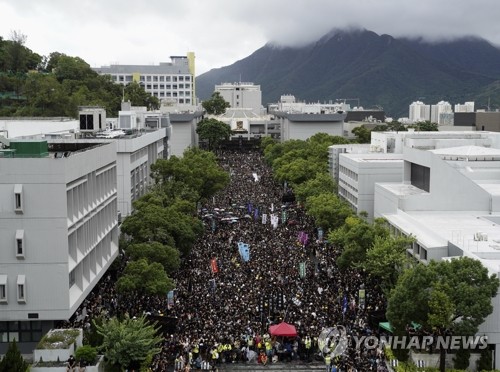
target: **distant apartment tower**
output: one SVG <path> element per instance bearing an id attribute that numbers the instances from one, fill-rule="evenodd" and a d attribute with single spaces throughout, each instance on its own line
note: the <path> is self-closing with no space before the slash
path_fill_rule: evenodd
<path id="1" fill-rule="evenodd" d="M 101 75 L 110 75 L 113 81 L 119 84 L 126 85 L 132 82 L 136 82 L 143 86 L 146 92 L 160 99 L 169 100 L 181 104 L 191 105 L 196 101 L 195 82 L 195 57 L 193 52 L 188 52 L 186 56 L 171 56 L 171 62 L 160 62 L 159 65 L 114 65 L 98 67 L 92 69 Z"/>
<path id="2" fill-rule="evenodd" d="M 442 125 L 453 125 L 453 114 L 452 107 L 450 103 L 445 101 L 441 101 L 436 104 L 431 106 L 431 115 L 430 120 L 432 123 L 436 123 Z"/>
<path id="3" fill-rule="evenodd" d="M 427 105 L 420 101 L 414 101 L 409 107 L 409 119 L 410 123 L 414 123 L 422 121 L 429 121 L 430 119 L 430 105 Z"/>
<path id="4" fill-rule="evenodd" d="M 455 112 L 464 112 L 469 113 L 474 112 L 475 106 L 474 102 L 473 102 L 469 101 L 471 102 L 466 102 L 463 104 L 455 104 L 454 109 Z"/>
<path id="5" fill-rule="evenodd" d="M 233 83 L 223 83 L 219 85 L 215 85 L 215 91 L 220 93 L 221 96 L 229 103 L 231 108 L 240 108 L 251 109 L 256 114 L 260 114 L 262 106 L 262 95 L 260 85 L 255 85 L 251 82 L 237 82 Z"/>

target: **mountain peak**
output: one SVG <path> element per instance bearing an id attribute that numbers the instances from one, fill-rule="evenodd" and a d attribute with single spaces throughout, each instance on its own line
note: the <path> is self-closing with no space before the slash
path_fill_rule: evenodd
<path id="1" fill-rule="evenodd" d="M 210 97 L 216 84 L 229 81 L 237 81 L 240 76 L 261 86 L 264 104 L 277 102 L 282 94 L 289 93 L 302 100 L 313 101 L 335 100 L 339 97 L 358 97 L 363 107 L 378 105 L 384 107 L 387 115 L 398 116 L 408 116 L 408 106 L 418 97 L 427 97 L 428 105 L 443 100 L 455 103 L 484 98 L 487 90 L 490 96 L 500 98 L 500 91 L 493 82 L 500 80 L 500 50 L 481 38 L 467 37 L 453 40 L 429 42 L 422 38 L 395 38 L 388 34 L 379 35 L 375 32 L 360 28 L 340 29 L 335 28 L 316 41 L 305 46 L 285 47 L 270 43 L 256 51 L 251 55 L 229 66 L 210 71 L 197 77 L 197 93 L 201 99 Z"/>

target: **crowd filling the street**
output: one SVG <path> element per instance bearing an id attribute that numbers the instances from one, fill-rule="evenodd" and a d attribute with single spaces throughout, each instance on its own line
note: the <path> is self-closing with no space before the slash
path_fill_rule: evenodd
<path id="1" fill-rule="evenodd" d="M 301 205 L 293 199 L 293 191 L 287 186 L 276 182 L 260 151 L 222 150 L 217 153 L 219 165 L 230 174 L 230 184 L 223 190 L 198 208 L 199 217 L 203 220 L 205 231 L 182 262 L 181 267 L 174 275 L 175 289 L 164 296 L 142 296 L 133 301 L 123 301 L 114 288 L 116 278 L 110 274 L 104 277 L 70 320 L 63 326 L 89 329 L 93 318 L 100 315 L 137 317 L 145 314 L 163 324 L 164 339 L 160 352 L 154 356 L 151 366 L 153 371 L 211 369 L 225 363 L 306 363 L 314 361 L 328 362 L 338 371 L 387 371 L 383 350 L 356 344 L 355 340 L 363 336 L 379 336 L 377 317 L 385 312 L 386 302 L 378 286 L 359 269 L 339 270 L 335 262 L 343 247 L 333 246 Z M 273 334 L 269 327 L 283 322 L 295 326 L 296 335 L 282 336 Z M 323 329 L 336 327 L 345 328 L 344 340 L 340 340 L 338 334 L 323 340 L 319 338 Z M 128 258 L 122 253 L 117 259 L 123 268 Z M 345 341 L 345 347 L 335 347 Z"/>

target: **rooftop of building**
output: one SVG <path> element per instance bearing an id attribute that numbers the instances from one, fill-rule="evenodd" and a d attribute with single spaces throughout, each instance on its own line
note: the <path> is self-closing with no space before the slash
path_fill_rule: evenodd
<path id="1" fill-rule="evenodd" d="M 342 153 L 341 156 L 346 156 L 353 160 L 357 162 L 398 162 L 403 163 L 403 154 L 385 153 L 370 152 L 368 153 Z"/>
<path id="2" fill-rule="evenodd" d="M 99 73 L 106 74 L 131 74 L 135 73 L 148 74 L 190 74 L 189 67 L 187 60 L 188 59 L 184 60 L 174 60 L 174 62 L 161 62 L 157 65 L 128 65 L 112 64 L 109 66 L 94 67 L 93 70 Z"/>
<path id="3" fill-rule="evenodd" d="M 492 274 L 500 273 L 500 214 L 489 214 L 484 211 L 437 211 L 433 212 L 425 211 L 416 211 L 406 212 L 398 211 L 398 213 L 385 216 L 393 224 L 405 231 L 419 237 L 419 241 L 427 248 L 448 246 L 448 242 L 458 247 L 469 255 L 479 258 Z"/>

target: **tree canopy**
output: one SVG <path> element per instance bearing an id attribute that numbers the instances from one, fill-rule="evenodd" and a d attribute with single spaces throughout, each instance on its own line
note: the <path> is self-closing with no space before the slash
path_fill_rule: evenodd
<path id="1" fill-rule="evenodd" d="M 200 141 L 206 140 L 208 143 L 208 150 L 211 151 L 219 147 L 221 142 L 230 138 L 232 132 L 230 126 L 220 121 L 213 118 L 205 118 L 197 124 L 196 132 L 199 136 Z"/>
<path id="2" fill-rule="evenodd" d="M 489 275 L 488 270 L 477 260 L 466 257 L 461 257 L 450 261 L 431 261 L 428 265 L 420 264 L 414 266 L 405 271 L 390 294 L 386 315 L 397 334 L 404 334 L 407 325 L 415 322 L 421 325 L 423 330 L 434 335 L 455 335 L 467 336 L 474 335 L 477 331 L 479 326 L 492 311 L 493 307 L 491 300 L 497 293 L 499 285 L 499 279 L 494 275 Z M 444 349 L 442 349 L 440 369 L 444 371 Z"/>
<path id="3" fill-rule="evenodd" d="M 16 339 L 9 344 L 7 351 L 5 355 L 0 362 L 0 372 L 27 372 L 29 365 L 24 359 L 17 345 Z"/>
<path id="4" fill-rule="evenodd" d="M 98 332 L 103 338 L 103 343 L 100 348 L 104 353 L 108 364 L 114 367 L 119 367 L 121 371 L 126 369 L 131 370 L 133 369 L 138 370 L 141 365 L 146 361 L 148 357 L 160 352 L 160 343 L 164 340 L 160 334 L 160 330 L 156 323 L 149 323 L 144 315 L 137 318 L 132 318 L 127 317 L 121 321 L 116 318 L 112 318 L 106 321 L 102 325 L 94 324 Z"/>
<path id="5" fill-rule="evenodd" d="M 117 291 L 122 294 L 135 294 L 140 293 L 148 295 L 166 295 L 166 293 L 174 288 L 174 283 L 167 275 L 163 268 L 162 264 L 156 262 L 149 264 L 147 260 L 142 258 L 136 261 L 132 261 L 128 262 L 121 276 L 118 280 L 116 284 Z"/>
<path id="6" fill-rule="evenodd" d="M 208 114 L 216 115 L 220 115 L 225 113 L 227 108 L 231 107 L 230 106 L 229 102 L 225 101 L 223 97 L 221 96 L 219 92 L 214 92 L 211 96 L 211 98 L 202 102 L 202 106 Z"/>
<path id="7" fill-rule="evenodd" d="M 48 56 L 41 56 L 28 49 L 25 45 L 27 37 L 20 32 L 16 31 L 11 34 L 10 40 L 5 40 L 0 37 L 0 116 L 56 116 L 77 117 L 78 106 L 103 106 L 109 116 L 117 116 L 120 109 L 123 94 L 136 106 L 145 106 L 149 108 L 159 108 L 159 103 L 158 99 L 145 92 L 139 84 L 133 82 L 124 88 L 112 81 L 109 76 L 102 76 L 92 70 L 89 64 L 79 57 L 73 57 L 57 52 L 53 52 Z"/>

